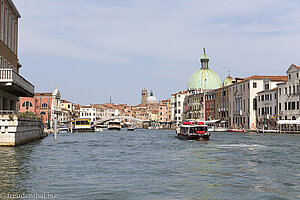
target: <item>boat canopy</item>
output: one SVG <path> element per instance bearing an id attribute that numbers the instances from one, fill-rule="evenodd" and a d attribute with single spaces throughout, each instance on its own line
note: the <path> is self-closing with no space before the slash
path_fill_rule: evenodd
<path id="1" fill-rule="evenodd" d="M 300 125 L 300 120 L 280 120 L 276 122 L 278 123 L 276 124 L 285 125 L 283 124 L 292 125 L 293 124 Z"/>
<path id="2" fill-rule="evenodd" d="M 192 128 L 203 127 L 207 127 L 207 125 L 181 125 L 182 128 Z"/>

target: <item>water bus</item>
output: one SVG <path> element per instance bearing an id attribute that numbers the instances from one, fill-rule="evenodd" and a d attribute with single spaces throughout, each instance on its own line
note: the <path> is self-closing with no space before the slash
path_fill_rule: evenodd
<path id="1" fill-rule="evenodd" d="M 78 119 L 74 119 L 74 127 L 73 131 L 76 132 L 94 132 L 94 127 L 92 126 L 91 119 L 89 118 L 76 118 Z"/>
<path id="2" fill-rule="evenodd" d="M 108 130 L 121 130 L 121 122 L 115 121 L 110 122 L 108 124 L 108 128 L 107 126 Z"/>
<path id="3" fill-rule="evenodd" d="M 177 138 L 181 139 L 192 140 L 208 140 L 210 136 L 209 132 L 208 131 L 208 126 L 203 122 L 184 122 L 181 126 L 176 129 Z"/>

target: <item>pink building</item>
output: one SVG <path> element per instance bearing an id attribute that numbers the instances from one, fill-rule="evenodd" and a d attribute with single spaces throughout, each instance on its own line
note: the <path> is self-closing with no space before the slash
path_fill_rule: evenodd
<path id="1" fill-rule="evenodd" d="M 27 97 L 20 97 L 19 106 L 19 112 L 32 112 L 36 114 L 41 116 L 43 123 L 47 126 L 51 120 L 51 111 L 52 97 L 53 99 L 52 93 L 35 93 L 35 95 L 33 98 Z"/>

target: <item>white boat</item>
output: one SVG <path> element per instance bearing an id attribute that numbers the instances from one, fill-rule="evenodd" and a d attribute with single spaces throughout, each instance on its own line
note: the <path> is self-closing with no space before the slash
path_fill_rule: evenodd
<path id="1" fill-rule="evenodd" d="M 176 129 L 177 138 L 181 139 L 190 140 L 209 140 L 210 135 L 208 131 L 208 126 L 203 123 L 205 122 L 184 122 L 183 125 L 182 125 Z"/>
<path id="2" fill-rule="evenodd" d="M 130 131 L 134 131 L 135 129 L 135 127 L 128 127 L 127 130 Z"/>
<path id="3" fill-rule="evenodd" d="M 121 130 L 121 122 L 113 121 L 114 122 L 109 122 L 108 124 L 108 128 L 107 126 L 108 130 Z"/>
<path id="4" fill-rule="evenodd" d="M 104 130 L 100 127 L 95 126 L 97 127 L 95 127 L 95 132 L 102 132 Z"/>

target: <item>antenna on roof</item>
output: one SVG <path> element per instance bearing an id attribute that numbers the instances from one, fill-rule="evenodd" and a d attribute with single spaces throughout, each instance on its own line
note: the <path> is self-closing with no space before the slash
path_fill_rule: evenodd
<path id="1" fill-rule="evenodd" d="M 112 97 L 110 95 L 110 105 L 112 102 Z"/>

